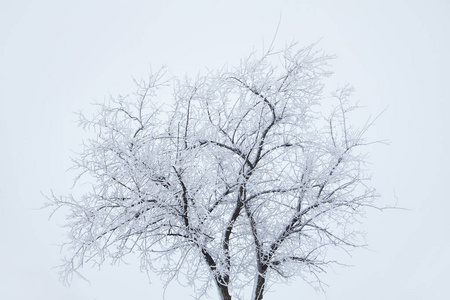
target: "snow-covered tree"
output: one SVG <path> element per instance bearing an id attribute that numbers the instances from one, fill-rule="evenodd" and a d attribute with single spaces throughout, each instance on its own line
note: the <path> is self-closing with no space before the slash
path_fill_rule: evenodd
<path id="1" fill-rule="evenodd" d="M 352 223 L 364 212 L 364 208 L 373 206 L 375 191 L 366 185 L 368 178 L 364 173 L 365 155 L 359 149 L 366 144 L 363 137 L 369 125 L 358 128 L 350 126 L 348 116 L 357 107 L 349 102 L 351 90 L 347 88 L 340 89 L 328 96 L 324 95 L 324 79 L 330 75 L 328 62 L 331 57 L 324 55 L 313 46 L 300 49 L 294 44 L 279 52 L 269 51 L 261 55 L 254 53 L 234 68 L 228 68 L 189 80 L 168 79 L 163 71 L 151 74 L 148 81 L 139 83 L 138 92 L 132 96 L 115 98 L 99 106 L 98 114 L 88 118 L 82 115 L 81 126 L 93 131 L 95 137 L 86 141 L 83 150 L 75 160 L 75 167 L 92 183 L 92 188 L 81 197 L 51 197 L 53 208 L 67 208 L 68 248 L 62 274 L 67 279 L 89 261 L 100 265 L 107 259 L 118 261 L 128 254 L 135 253 L 140 256 L 143 268 L 158 272 L 168 281 L 182 275 L 195 285 L 199 298 L 213 285 L 217 287 L 221 299 L 231 299 L 233 295 L 239 295 L 244 287 L 253 285 L 252 300 L 261 300 L 270 283 L 299 276 L 308 281 L 316 280 L 330 263 L 325 254 L 328 248 L 357 246 Z M 160 98 L 157 92 L 168 86 L 174 87 L 172 97 Z"/>

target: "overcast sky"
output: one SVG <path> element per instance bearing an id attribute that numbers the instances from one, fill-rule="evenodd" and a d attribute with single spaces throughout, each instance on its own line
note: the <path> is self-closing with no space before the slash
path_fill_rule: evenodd
<path id="1" fill-rule="evenodd" d="M 281 20 L 275 44 L 281 46 L 294 40 L 305 46 L 320 39 L 320 48 L 338 57 L 333 63 L 334 83 L 354 85 L 355 96 L 364 107 L 362 114 L 375 116 L 387 108 L 369 135 L 370 139 L 389 139 L 390 146 L 374 146 L 369 149 L 374 185 L 382 195 L 382 204 L 405 206 L 410 211 L 370 211 L 361 229 L 367 232 L 368 250 L 359 249 L 343 259 L 355 267 L 337 267 L 322 278 L 329 286 L 326 294 L 316 292 L 303 281 L 295 282 L 289 286 L 275 285 L 265 299 L 353 300 L 360 299 L 450 299 L 448 284 L 450 277 L 450 202 L 448 189 L 450 182 L 449 135 L 450 91 L 450 2 L 445 0 L 415 1 L 410 0 L 346 1 L 281 0 L 277 1 L 197 1 L 48 1 L 0 0 L 0 299 L 85 300 L 162 299 L 162 287 L 155 275 L 151 285 L 132 258 L 129 265 L 84 270 L 91 284 L 75 279 L 69 288 L 59 283 L 56 266 L 61 258 L 58 245 L 64 242 L 61 215 L 48 221 L 49 211 L 37 209 L 46 201 L 41 193 L 69 194 L 74 173 L 65 171 L 71 166 L 70 157 L 79 147 L 85 133 L 77 127 L 75 111 L 91 109 L 91 103 L 112 95 L 133 93 L 135 89 L 132 78 L 146 77 L 150 70 L 166 65 L 173 74 L 182 76 L 220 67 L 226 63 L 233 65 L 253 50 L 269 45 Z M 188 299 L 193 290 L 172 283 L 166 293 L 166 300 Z"/>

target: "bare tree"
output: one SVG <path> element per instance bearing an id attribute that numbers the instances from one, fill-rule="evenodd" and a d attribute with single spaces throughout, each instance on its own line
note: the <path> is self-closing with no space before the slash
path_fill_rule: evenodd
<path id="1" fill-rule="evenodd" d="M 367 177 L 364 172 L 365 155 L 358 149 L 365 144 L 363 137 L 370 124 L 357 128 L 349 125 L 348 114 L 357 107 L 349 102 L 350 88 L 339 89 L 328 98 L 323 95 L 323 79 L 329 75 L 328 62 L 330 58 L 311 46 L 297 50 L 295 44 L 279 52 L 270 51 L 260 56 L 255 53 L 230 70 L 224 69 L 193 80 L 165 80 L 164 72 L 153 73 L 147 82 L 141 82 L 137 93 L 130 97 L 118 97 L 99 107 L 98 114 L 91 118 L 82 117 L 81 125 L 94 131 L 96 137 L 87 141 L 75 164 L 82 174 L 88 174 L 93 188 L 81 197 L 52 197 L 52 206 L 68 208 L 68 257 L 63 266 L 63 277 L 68 279 L 89 261 L 100 265 L 107 259 L 120 260 L 129 253 L 139 253 L 143 267 L 158 272 L 168 281 L 182 274 L 196 285 L 199 298 L 215 283 L 221 299 L 229 299 L 240 294 L 243 287 L 253 284 L 252 300 L 262 300 L 269 283 L 299 276 L 309 281 L 315 279 L 330 263 L 324 254 L 329 247 L 357 247 L 352 224 L 373 201 L 376 191 L 366 186 Z M 158 98 L 157 90 L 173 82 L 174 90 L 170 101 Z"/>

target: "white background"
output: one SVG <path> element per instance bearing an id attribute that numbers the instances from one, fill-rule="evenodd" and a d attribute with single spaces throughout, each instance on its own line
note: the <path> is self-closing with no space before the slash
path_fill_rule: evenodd
<path id="1" fill-rule="evenodd" d="M 304 46 L 321 39 L 319 46 L 327 52 L 338 56 L 333 65 L 335 83 L 351 83 L 356 89 L 355 97 L 364 105 L 363 114 L 375 116 L 387 108 L 370 133 L 370 139 L 389 139 L 390 146 L 374 146 L 369 149 L 373 183 L 382 195 L 382 204 L 405 206 L 409 211 L 370 211 L 361 229 L 367 232 L 368 250 L 359 249 L 343 260 L 355 266 L 347 268 L 337 267 L 322 278 L 329 286 L 326 294 L 316 292 L 303 281 L 274 286 L 264 299 L 368 299 L 450 299 L 450 229 L 449 168 L 450 24 L 450 2 L 444 0 L 414 1 L 410 0 L 346 1 L 233 1 L 48 1 L 0 0 L 0 299 L 86 300 L 162 299 L 162 286 L 154 275 L 151 286 L 132 257 L 129 265 L 84 270 L 91 283 L 76 279 L 70 287 L 64 287 L 58 280 L 57 266 L 61 257 L 59 245 L 64 241 L 63 230 L 57 225 L 65 222 L 62 215 L 48 221 L 49 210 L 38 210 L 45 201 L 41 193 L 69 194 L 74 173 L 65 171 L 71 166 L 70 155 L 78 149 L 85 133 L 77 127 L 75 111 L 91 109 L 91 103 L 112 95 L 133 93 L 135 89 L 132 79 L 144 77 L 153 69 L 166 65 L 173 74 L 182 76 L 220 67 L 226 63 L 233 65 L 253 50 L 269 45 L 281 20 L 275 44 L 280 47 L 294 39 Z M 193 290 L 172 283 L 166 293 L 166 299 L 188 299 Z"/>

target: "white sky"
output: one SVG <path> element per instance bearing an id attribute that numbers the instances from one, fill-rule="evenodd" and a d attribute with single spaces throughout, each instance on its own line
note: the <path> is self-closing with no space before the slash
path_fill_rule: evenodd
<path id="1" fill-rule="evenodd" d="M 74 174 L 66 171 L 70 166 L 70 149 L 77 150 L 84 134 L 77 126 L 74 111 L 91 109 L 90 103 L 103 100 L 105 96 L 134 92 L 132 78 L 146 77 L 151 66 L 155 69 L 166 64 L 173 74 L 183 75 L 220 67 L 226 63 L 235 64 L 252 50 L 270 44 L 281 16 L 281 24 L 276 41 L 279 46 L 295 39 L 304 46 L 321 39 L 320 46 L 329 53 L 337 54 L 338 59 L 334 61 L 335 83 L 352 83 L 366 115 L 376 115 L 388 107 L 371 132 L 370 139 L 390 139 L 390 146 L 375 146 L 370 149 L 374 184 L 383 196 L 382 202 L 406 207 L 411 211 L 370 212 L 362 229 L 366 231 L 370 250 L 359 249 L 344 261 L 356 266 L 348 268 L 337 267 L 323 278 L 329 285 L 326 295 L 317 293 L 302 281 L 286 286 L 274 286 L 265 299 L 348 299 L 450 299 L 448 284 L 450 277 L 450 201 L 447 190 L 450 183 L 449 135 L 450 89 L 450 1 L 379 0 L 375 1 L 308 1 L 304 0 L 256 1 L 48 1 L 0 1 L 0 229 L 0 299 L 87 300 L 162 299 L 162 287 L 155 276 L 151 285 L 132 258 L 130 264 L 117 267 L 106 266 L 99 271 L 86 269 L 84 274 L 91 280 L 91 284 L 75 279 L 71 287 L 64 287 L 58 280 L 57 270 L 51 268 L 59 263 L 63 230 L 56 225 L 65 221 L 60 217 L 47 221 L 49 211 L 36 210 L 46 202 L 41 193 L 68 194 Z M 190 288 L 182 289 L 174 282 L 166 293 L 166 299 L 189 299 Z"/>

